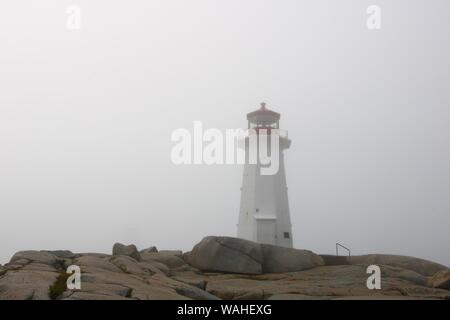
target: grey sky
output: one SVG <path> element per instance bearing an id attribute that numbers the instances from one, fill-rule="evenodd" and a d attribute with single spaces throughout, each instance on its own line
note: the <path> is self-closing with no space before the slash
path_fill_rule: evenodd
<path id="1" fill-rule="evenodd" d="M 282 115 L 281 128 L 289 130 L 292 146 L 285 156 L 295 247 L 332 254 L 337 240 L 351 248 L 354 254 L 389 253 L 417 256 L 450 265 L 450 50 L 450 4 L 449 0 L 413 1 L 188 0 L 101 0 L 45 1 L 3 1 L 0 12 L 0 263 L 6 263 L 15 251 L 27 249 L 62 249 L 109 252 L 116 241 L 139 245 L 188 250 L 205 235 L 235 235 L 238 215 L 242 166 L 174 166 L 170 160 L 172 130 L 182 127 L 192 129 L 193 120 L 202 120 L 205 126 L 223 129 L 247 126 L 245 116 L 263 101 Z M 65 10 L 69 3 L 82 6 L 82 28 L 78 31 L 67 31 Z M 382 8 L 382 30 L 371 31 L 366 28 L 366 8 L 374 3 Z"/>

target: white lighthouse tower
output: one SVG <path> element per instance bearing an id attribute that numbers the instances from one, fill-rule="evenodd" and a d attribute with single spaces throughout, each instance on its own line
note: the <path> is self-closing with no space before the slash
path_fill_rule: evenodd
<path id="1" fill-rule="evenodd" d="M 249 163 L 248 156 L 244 167 L 243 182 L 241 189 L 241 197 L 239 218 L 238 225 L 238 237 L 256 242 L 287 247 L 293 246 L 288 198 L 284 164 L 283 151 L 289 148 L 291 142 L 288 138 L 287 131 L 283 131 L 279 130 L 279 124 L 280 114 L 266 108 L 266 104 L 261 102 L 261 108 L 251 113 L 247 114 L 249 133 L 245 138 L 245 144 L 241 144 L 244 149 L 249 156 L 250 139 L 250 135 L 256 135 L 258 141 L 264 138 L 270 141 L 270 135 L 279 135 L 279 148 L 270 150 L 270 152 L 278 152 L 279 166 L 278 170 L 275 174 L 269 175 L 261 175 L 261 169 L 262 165 L 258 157 L 258 161 L 253 164 Z"/>

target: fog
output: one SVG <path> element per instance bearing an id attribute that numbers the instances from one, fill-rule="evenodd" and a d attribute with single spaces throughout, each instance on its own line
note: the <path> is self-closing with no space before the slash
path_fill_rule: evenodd
<path id="1" fill-rule="evenodd" d="M 0 13 L 0 263 L 6 263 L 18 250 L 67 249 L 76 252 L 110 252 L 114 242 L 133 243 L 140 247 L 189 250 L 206 235 L 236 235 L 243 167 L 238 165 L 174 165 L 171 160 L 171 133 L 178 128 L 193 130 L 193 121 L 200 120 L 206 128 L 246 128 L 246 114 L 258 108 L 261 101 L 281 115 L 281 128 L 289 131 L 292 146 L 285 154 L 294 246 L 320 253 L 334 253 L 336 241 L 348 246 L 353 254 L 382 253 L 410 255 L 450 265 L 450 43 L 450 3 L 446 0 L 401 1 L 199 0 L 77 0 L 11 1 L 2 1 Z M 68 30 L 66 8 L 73 3 L 81 7 L 81 30 Z M 366 7 L 374 4 L 381 8 L 381 30 L 368 30 Z"/>

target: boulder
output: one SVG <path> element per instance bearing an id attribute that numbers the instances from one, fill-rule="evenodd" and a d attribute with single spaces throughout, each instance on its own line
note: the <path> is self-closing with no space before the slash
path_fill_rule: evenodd
<path id="1" fill-rule="evenodd" d="M 189 264 L 203 271 L 224 272 L 247 274 L 275 273 L 299 271 L 308 269 L 323 265 L 324 263 L 322 258 L 310 251 L 287 248 L 271 245 L 261 244 L 242 239 L 226 237 L 206 237 L 187 254 L 184 257 Z"/>
<path id="2" fill-rule="evenodd" d="M 143 253 L 154 253 L 158 252 L 158 250 L 156 246 L 151 246 L 151 247 L 144 249 L 140 251 L 141 255 Z"/>
<path id="3" fill-rule="evenodd" d="M 122 255 L 131 257 L 137 261 L 140 261 L 141 259 L 140 253 L 138 251 L 135 245 L 131 244 L 132 245 L 124 245 L 120 243 L 115 243 L 113 247 L 113 252 L 111 253 L 115 256 Z"/>
<path id="4" fill-rule="evenodd" d="M 262 268 L 263 273 L 279 273 L 292 272 L 310 269 L 319 266 L 324 265 L 323 259 L 319 256 L 308 250 L 301 250 L 276 246 L 272 245 L 262 244 L 263 261 Z"/>
<path id="5" fill-rule="evenodd" d="M 435 274 L 430 280 L 430 283 L 432 287 L 440 289 L 450 290 L 450 268 L 446 270 L 440 271 Z"/>
<path id="6" fill-rule="evenodd" d="M 437 272 L 449 269 L 447 267 L 440 264 L 422 259 L 406 256 L 393 255 L 381 254 L 369 254 L 371 255 L 353 256 L 349 257 L 348 260 L 350 264 L 356 264 L 368 266 L 369 265 L 384 265 L 391 266 L 414 271 L 424 276 L 433 276 Z"/>
<path id="7" fill-rule="evenodd" d="M 195 246 L 189 254 L 185 255 L 185 258 L 189 264 L 203 271 L 229 272 L 247 274 L 258 274 L 262 273 L 262 262 L 263 258 L 261 245 L 254 242 L 241 239 L 226 237 L 207 237 Z"/>

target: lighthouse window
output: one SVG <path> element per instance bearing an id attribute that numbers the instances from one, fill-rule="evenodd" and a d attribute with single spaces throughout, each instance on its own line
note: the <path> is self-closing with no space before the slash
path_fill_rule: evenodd
<path id="1" fill-rule="evenodd" d="M 290 236 L 289 232 L 284 232 L 284 237 L 285 239 L 289 239 L 290 237 Z"/>

